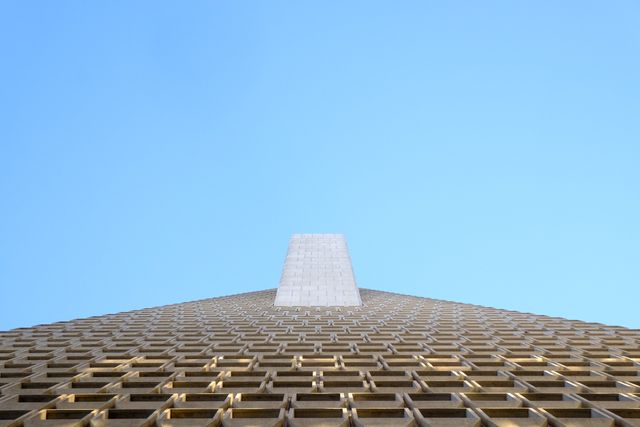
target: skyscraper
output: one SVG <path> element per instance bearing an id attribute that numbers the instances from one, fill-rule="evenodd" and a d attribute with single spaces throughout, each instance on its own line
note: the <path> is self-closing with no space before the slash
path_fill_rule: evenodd
<path id="1" fill-rule="evenodd" d="M 134 426 L 141 425 L 184 426 L 228 425 L 363 426 L 496 426 L 640 426 L 640 331 L 637 330 L 357 288 L 344 238 L 338 235 L 297 235 L 292 238 L 278 290 L 273 289 L 0 332 L 0 425 L 51 426 Z"/>

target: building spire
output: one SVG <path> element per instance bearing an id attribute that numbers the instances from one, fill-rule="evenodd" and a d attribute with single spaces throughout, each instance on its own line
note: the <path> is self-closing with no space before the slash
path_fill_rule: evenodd
<path id="1" fill-rule="evenodd" d="M 340 234 L 294 234 L 291 238 L 283 270 L 274 305 L 279 306 L 362 306 L 362 301 L 355 281 L 345 236 Z"/>

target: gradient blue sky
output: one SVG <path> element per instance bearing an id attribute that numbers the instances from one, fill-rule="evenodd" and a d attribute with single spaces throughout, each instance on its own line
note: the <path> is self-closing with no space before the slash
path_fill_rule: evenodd
<path id="1" fill-rule="evenodd" d="M 640 3 L 636 1 L 341 2 L 9 1 L 0 1 L 0 329 L 29 325 L 276 287 L 291 232 L 342 232 L 347 234 L 359 286 L 585 320 L 640 327 Z"/>

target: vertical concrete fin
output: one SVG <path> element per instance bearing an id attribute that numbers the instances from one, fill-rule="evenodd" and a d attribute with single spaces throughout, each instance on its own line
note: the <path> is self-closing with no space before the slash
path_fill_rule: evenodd
<path id="1" fill-rule="evenodd" d="M 294 234 L 291 238 L 283 270 L 275 300 L 274 306 L 361 306 L 362 302 L 355 280 L 345 237 L 340 234 Z"/>

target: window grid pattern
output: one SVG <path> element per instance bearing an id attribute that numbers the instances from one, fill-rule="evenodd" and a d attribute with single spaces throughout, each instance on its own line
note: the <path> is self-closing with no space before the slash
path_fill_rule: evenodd
<path id="1" fill-rule="evenodd" d="M 209 426 L 213 425 L 324 426 L 504 426 L 511 425 L 544 426 L 640 426 L 640 331 L 631 329 L 362 289 L 362 307 L 274 307 L 275 289 L 0 332 L 0 426 Z"/>

